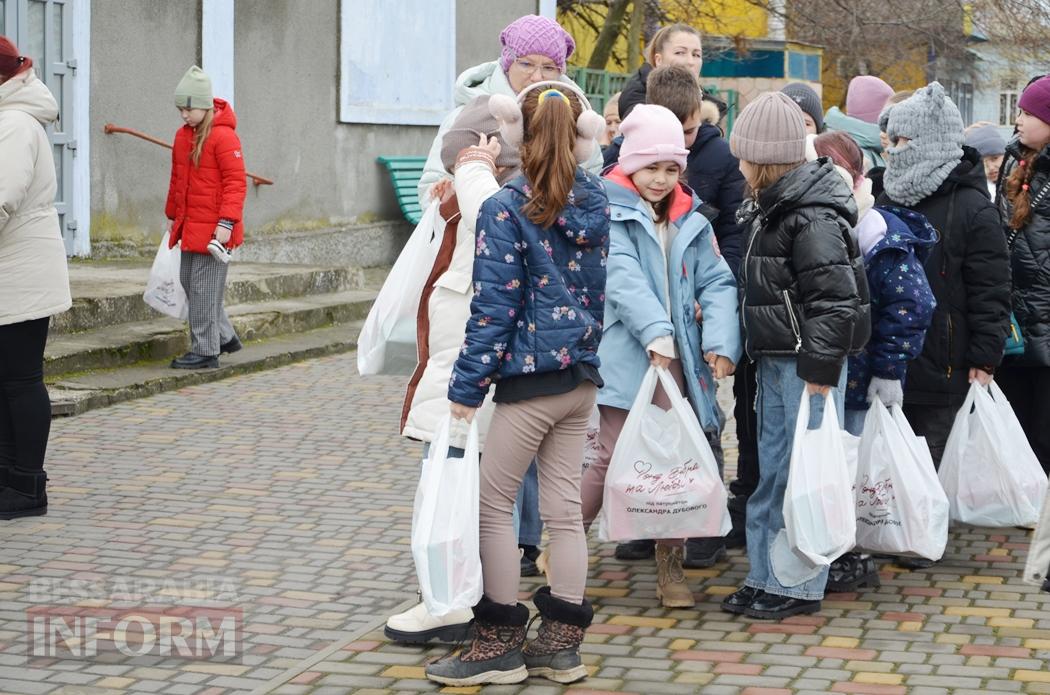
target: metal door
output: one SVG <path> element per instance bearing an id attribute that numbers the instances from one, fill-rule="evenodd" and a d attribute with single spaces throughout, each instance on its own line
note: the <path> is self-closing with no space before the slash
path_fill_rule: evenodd
<path id="1" fill-rule="evenodd" d="M 73 190 L 72 175 L 76 144 L 72 131 L 73 115 L 73 81 L 75 77 L 76 62 L 72 55 L 72 11 L 75 0 L 0 0 L 0 33 L 12 39 L 22 54 L 32 58 L 37 76 L 49 87 L 59 106 L 59 121 L 46 129 L 53 149 L 58 187 L 55 201 L 67 253 L 72 253 L 73 241 L 77 228 L 77 221 L 70 215 Z"/>

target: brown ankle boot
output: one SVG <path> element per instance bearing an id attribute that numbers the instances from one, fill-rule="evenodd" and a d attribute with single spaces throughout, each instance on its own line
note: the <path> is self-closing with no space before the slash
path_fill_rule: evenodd
<path id="1" fill-rule="evenodd" d="M 573 683 L 588 676 L 586 667 L 582 663 L 579 652 L 586 628 L 590 625 L 593 618 L 593 607 L 585 599 L 582 604 L 574 604 L 552 596 L 549 585 L 537 590 L 533 599 L 542 620 L 536 638 L 525 645 L 523 652 L 526 667 L 530 676 L 539 676 L 563 684 Z"/>
<path id="2" fill-rule="evenodd" d="M 687 584 L 682 564 L 684 552 L 681 545 L 670 546 L 657 543 L 656 548 L 657 580 L 656 594 L 665 608 L 692 608 L 695 604 L 695 600 Z"/>

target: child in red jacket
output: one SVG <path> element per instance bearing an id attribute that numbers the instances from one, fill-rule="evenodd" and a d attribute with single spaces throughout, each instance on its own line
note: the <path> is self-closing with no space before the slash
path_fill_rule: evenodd
<path id="1" fill-rule="evenodd" d="M 165 214 L 170 221 L 169 242 L 172 247 L 181 242 L 180 279 L 188 298 L 191 351 L 171 362 L 173 368 L 185 369 L 216 368 L 219 354 L 237 352 L 242 346 L 224 309 L 223 298 L 230 251 L 243 243 L 242 211 L 246 192 L 246 176 L 239 138 L 235 132 L 236 117 L 231 106 L 222 99 L 213 98 L 210 79 L 198 66 L 192 66 L 175 89 L 175 102 L 185 125 L 177 131 L 173 147 L 171 176 Z"/>

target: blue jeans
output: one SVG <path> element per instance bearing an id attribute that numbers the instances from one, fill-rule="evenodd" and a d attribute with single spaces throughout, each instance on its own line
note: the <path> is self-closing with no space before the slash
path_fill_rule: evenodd
<path id="1" fill-rule="evenodd" d="M 535 504 L 535 513 L 540 530 L 536 534 L 537 540 L 542 529 L 542 522 L 538 520 L 538 481 L 535 468 L 535 463 L 533 463 L 530 472 L 532 476 Z M 521 520 L 517 505 L 512 511 L 512 522 L 515 534 L 521 534 Z M 448 456 L 455 458 L 462 457 L 466 454 L 464 449 L 450 446 L 448 449 Z M 423 458 L 426 459 L 429 455 L 430 443 L 424 441 L 423 448 Z M 529 479 L 527 474 L 522 489 L 523 491 Z M 519 500 L 518 504 L 520 507 L 522 494 L 519 490 Z"/>
<path id="2" fill-rule="evenodd" d="M 844 429 L 850 434 L 856 436 L 860 436 L 863 430 L 864 422 L 866 418 L 868 411 L 864 410 L 846 409 L 844 416 Z"/>
<path id="3" fill-rule="evenodd" d="M 758 361 L 758 444 L 760 480 L 747 502 L 747 548 L 750 566 L 744 585 L 774 594 L 809 600 L 819 600 L 823 598 L 828 572 L 826 567 L 816 570 L 804 559 L 793 553 L 777 552 L 774 562 L 775 541 L 784 528 L 783 506 L 795 429 L 805 382 L 796 375 L 797 360 L 793 358 L 775 357 L 761 357 Z M 809 428 L 818 428 L 823 415 L 824 397 L 812 395 Z M 831 392 L 840 418 L 843 411 L 846 370 L 844 365 L 836 389 Z M 785 549 L 783 536 L 776 547 Z M 783 583 L 778 577 L 788 580 L 790 584 Z"/>
<path id="4" fill-rule="evenodd" d="M 540 546 L 543 524 L 539 511 L 539 490 L 537 466 L 534 460 L 528 469 L 518 493 L 514 511 L 519 545 Z"/>

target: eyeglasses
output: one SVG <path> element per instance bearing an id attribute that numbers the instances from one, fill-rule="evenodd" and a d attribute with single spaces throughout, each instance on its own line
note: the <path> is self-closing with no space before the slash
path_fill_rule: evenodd
<path id="1" fill-rule="evenodd" d="M 518 68 L 530 76 L 539 71 L 543 78 L 551 80 L 557 79 L 561 75 L 561 71 L 559 67 L 555 65 L 536 65 L 530 62 L 523 60 L 517 60 L 513 62 Z"/>

